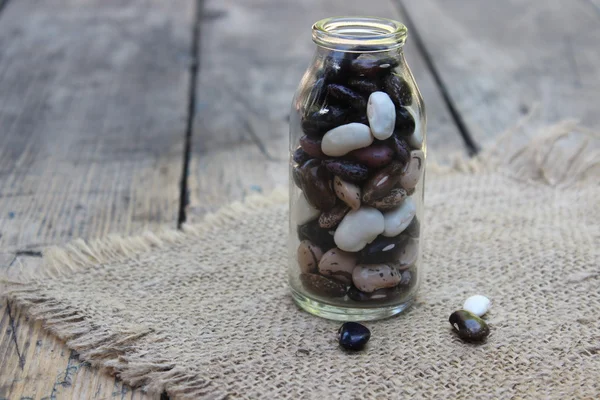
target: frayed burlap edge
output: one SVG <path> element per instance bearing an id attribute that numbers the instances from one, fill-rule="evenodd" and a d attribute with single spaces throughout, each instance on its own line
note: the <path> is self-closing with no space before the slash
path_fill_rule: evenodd
<path id="1" fill-rule="evenodd" d="M 471 174 L 501 172 L 516 180 L 532 183 L 538 183 L 559 188 L 565 188 L 586 182 L 600 166 L 600 149 L 597 145 L 600 138 L 600 132 L 580 126 L 576 120 L 565 120 L 551 126 L 540 128 L 538 132 L 530 138 L 518 140 L 520 135 L 522 126 L 531 118 L 532 114 L 528 114 L 515 127 L 508 130 L 500 135 L 493 145 L 485 149 L 474 157 L 467 159 L 458 155 L 454 156 L 447 165 L 427 164 L 427 174 L 467 173 Z M 562 162 L 556 162 L 557 155 L 563 155 Z M 561 146 L 561 141 L 565 144 L 570 140 L 570 147 Z"/>
<path id="2" fill-rule="evenodd" d="M 150 327 L 131 326 L 116 332 L 107 327 L 98 326 L 82 312 L 39 294 L 38 289 L 44 285 L 44 279 L 64 277 L 87 268 L 102 268 L 103 264 L 121 261 L 140 254 L 183 242 L 189 238 L 198 238 L 207 232 L 247 215 L 271 206 L 285 204 L 288 198 L 286 189 L 278 189 L 267 196 L 252 195 L 243 202 L 235 202 L 206 217 L 198 224 L 184 226 L 182 231 L 168 230 L 148 232 L 132 237 L 109 236 L 103 239 L 86 241 L 79 239 L 63 247 L 54 247 L 44 250 L 44 266 L 34 273 L 23 273 L 16 278 L 0 280 L 5 286 L 1 297 L 8 299 L 35 319 L 43 321 L 45 328 L 66 342 L 67 346 L 77 351 L 82 359 L 116 374 L 127 384 L 142 387 L 149 392 L 160 393 L 166 390 L 170 395 L 190 398 L 201 397 L 209 399 L 223 398 L 227 395 L 214 387 L 209 380 L 192 371 L 185 369 L 163 355 L 136 354 L 141 340 L 155 342 L 167 340 L 166 336 Z M 564 121 L 548 128 L 524 145 L 511 146 L 511 141 L 519 130 L 519 126 L 502 134 L 495 144 L 472 159 L 456 158 L 448 165 L 427 164 L 428 175 L 503 173 L 518 180 L 559 187 L 579 184 L 586 180 L 600 164 L 600 154 L 591 142 L 599 137 L 598 133 L 581 127 L 574 121 Z M 559 141 L 572 135 L 579 136 L 578 144 L 572 150 L 573 155 L 566 158 L 565 164 L 557 165 L 552 156 Z"/>
<path id="3" fill-rule="evenodd" d="M 288 197 L 287 190 L 277 189 L 267 196 L 252 195 L 243 202 L 235 202 L 205 216 L 202 222 L 192 225 L 185 225 L 182 231 L 170 230 L 147 232 L 137 236 L 123 237 L 112 235 L 102 239 L 86 241 L 78 239 L 63 247 L 50 247 L 43 252 L 44 264 L 35 274 L 23 273 L 10 280 L 2 279 L 5 289 L 0 296 L 7 299 L 34 319 L 42 321 L 46 329 L 64 341 L 68 347 L 78 352 L 81 359 L 115 374 L 130 386 L 140 386 L 149 392 L 160 393 L 166 390 L 172 396 L 200 397 L 208 399 L 218 399 L 226 396 L 212 386 L 210 381 L 194 372 L 180 367 L 172 360 L 167 360 L 163 355 L 137 354 L 137 344 L 142 338 L 146 342 L 160 342 L 168 339 L 150 327 L 131 326 L 117 332 L 108 327 L 98 326 L 81 311 L 39 294 L 38 290 L 46 278 L 58 278 L 90 268 L 101 268 L 104 264 L 118 262 L 143 253 L 179 243 L 192 238 L 201 238 L 205 233 L 223 226 L 242 217 L 275 205 L 286 204 Z"/>

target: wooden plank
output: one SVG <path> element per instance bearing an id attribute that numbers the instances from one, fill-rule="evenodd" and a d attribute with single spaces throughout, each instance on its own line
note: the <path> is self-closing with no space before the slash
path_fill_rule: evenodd
<path id="1" fill-rule="evenodd" d="M 115 398 L 131 400 L 140 400 L 159 399 L 160 395 L 149 396 L 138 390 L 134 390 L 111 376 L 92 367 L 88 363 L 80 361 L 76 353 L 70 350 L 59 340 L 53 336 L 44 333 L 42 324 L 38 322 L 31 322 L 17 310 L 11 309 L 12 317 L 17 335 L 12 339 L 13 330 L 9 322 L 8 308 L 4 308 L 0 321 L 3 327 L 0 333 L 0 356 L 3 362 L 0 372 L 0 399 L 108 399 Z M 17 356 L 14 341 L 18 342 L 21 359 Z"/>
<path id="2" fill-rule="evenodd" d="M 600 10 L 589 0 L 559 1 L 509 0 L 491 3 L 474 0 L 435 0 L 409 1 L 402 2 L 414 23 L 449 94 L 465 121 L 468 130 L 479 143 L 490 143 L 500 133 L 515 126 L 517 121 L 537 105 L 539 109 L 529 121 L 526 128 L 532 131 L 542 126 L 567 118 L 578 118 L 585 125 L 597 128 L 600 124 L 600 115 L 597 111 L 600 98 L 600 52 L 597 47 L 600 40 Z"/>
<path id="3" fill-rule="evenodd" d="M 160 226 L 177 227 L 187 117 L 194 0 L 118 0 L 109 2 L 101 0 L 21 0 L 8 3 L 0 16 L 0 251 L 4 273 L 10 273 L 20 264 L 31 271 L 39 266 L 40 258 L 28 256 L 46 245 L 63 243 L 77 237 L 91 238 L 114 232 L 126 234 Z M 111 377 L 82 362 L 58 340 L 45 333 L 39 323 L 32 324 L 17 310 L 5 308 L 0 311 L 0 398 L 15 399 L 23 398 L 130 399 L 149 398 L 140 391 L 133 391 Z"/>
<path id="4" fill-rule="evenodd" d="M 175 227 L 177 219 L 187 111 L 190 53 L 191 0 L 167 1 L 130 1 L 55 0 L 43 2 L 23 1 L 9 3 L 4 10 L 0 26 L 0 124 L 2 128 L 0 146 L 0 232 L 2 249 L 36 249 L 45 245 L 65 242 L 74 237 L 99 237 L 111 232 L 126 234 L 145 228 L 166 225 Z"/>
<path id="5" fill-rule="evenodd" d="M 315 50 L 315 46 L 311 40 L 311 26 L 316 20 L 333 15 L 359 15 L 365 13 L 365 2 L 356 0 L 306 1 L 254 0 L 241 2 L 233 0 L 207 0 L 205 6 L 205 19 L 200 36 L 200 60 L 195 121 L 193 130 L 191 175 L 192 197 L 188 215 L 192 218 L 219 207 L 225 202 L 239 198 L 256 191 L 268 191 L 277 185 L 287 185 L 288 116 L 292 97 L 297 85 Z M 439 160 L 447 159 L 449 153 L 459 152 L 464 154 L 463 142 L 450 117 L 438 89 L 410 37 L 410 33 L 405 53 L 427 104 L 429 129 L 428 138 L 431 158 Z M 390 0 L 374 0 L 369 2 L 368 14 L 404 19 Z"/>

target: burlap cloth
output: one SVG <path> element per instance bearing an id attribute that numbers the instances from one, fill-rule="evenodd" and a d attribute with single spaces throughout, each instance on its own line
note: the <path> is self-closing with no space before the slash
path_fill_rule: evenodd
<path id="1" fill-rule="evenodd" d="M 113 372 L 127 383 L 155 392 L 167 391 L 173 398 L 364 399 L 429 398 L 433 399 L 600 398 L 600 198 L 598 166 L 600 158 L 590 143 L 591 132 L 571 153 L 556 151 L 556 143 L 577 127 L 567 123 L 553 128 L 546 136 L 510 153 L 504 144 L 474 160 L 459 162 L 445 169 L 429 167 L 426 188 L 425 249 L 426 276 L 414 308 L 400 317 L 367 324 L 373 335 L 366 351 L 350 354 L 339 350 L 335 334 L 340 323 L 313 317 L 294 306 L 286 287 L 287 200 L 282 191 L 230 205 L 183 232 L 165 232 L 129 238 L 111 238 L 88 243 L 78 241 L 64 248 L 46 251 L 46 269 L 23 284 L 13 283 L 5 294 L 79 353 L 81 358 Z M 494 304 L 487 318 L 492 332 L 485 345 L 463 344 L 452 331 L 447 317 L 471 294 L 488 294 Z"/>

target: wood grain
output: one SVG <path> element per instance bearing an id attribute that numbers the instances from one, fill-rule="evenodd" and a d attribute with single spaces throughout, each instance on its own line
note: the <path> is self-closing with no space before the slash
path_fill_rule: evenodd
<path id="1" fill-rule="evenodd" d="M 497 2 L 485 2 L 474 0 L 406 0 L 402 3 L 413 21 L 447 90 L 475 140 L 481 143 L 490 143 L 501 132 L 514 126 L 521 117 L 537 106 L 538 110 L 528 123 L 527 129 L 533 131 L 542 126 L 567 118 L 578 118 L 583 124 L 596 129 L 600 126 L 598 103 L 600 99 L 600 12 L 593 2 L 587 0 L 559 1 L 510 0 Z"/>
<path id="2" fill-rule="evenodd" d="M 278 185 L 287 185 L 288 115 L 293 94 L 303 73 L 312 57 L 315 47 L 311 40 L 310 26 L 317 20 L 332 15 L 359 15 L 365 13 L 365 2 L 356 0 L 306 1 L 253 0 L 241 2 L 232 0 L 207 0 L 200 38 L 200 59 L 196 109 L 193 133 L 191 174 L 190 178 L 191 198 L 188 215 L 191 219 L 234 199 L 240 199 L 253 192 L 268 191 Z M 428 138 L 432 159 L 442 160 L 450 153 L 465 152 L 462 140 L 451 120 L 437 88 L 420 55 L 411 40 L 409 32 L 406 55 L 427 104 L 429 129 Z M 392 2 L 387 0 L 369 1 L 368 14 L 403 19 Z"/>
<path id="3" fill-rule="evenodd" d="M 177 226 L 186 130 L 194 0 L 128 0 L 50 0 L 46 1 L 21 0 L 8 2 L 0 15 L 0 248 L 2 267 L 23 265 L 28 269 L 38 268 L 40 257 L 29 257 L 44 246 L 64 243 L 77 237 L 92 238 L 115 232 L 126 234 L 160 226 Z M 15 308 L 4 308 L 0 313 L 0 398 L 64 399 L 147 398 L 141 391 L 133 391 L 106 374 L 82 362 L 58 340 L 45 333 L 39 323 L 32 324 Z"/>

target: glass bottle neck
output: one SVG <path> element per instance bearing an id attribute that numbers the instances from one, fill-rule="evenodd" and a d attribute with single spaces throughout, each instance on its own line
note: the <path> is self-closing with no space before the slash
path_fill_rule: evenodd
<path id="1" fill-rule="evenodd" d="M 330 50 L 363 53 L 389 51 L 396 49 L 401 49 L 405 42 L 407 34 L 407 28 L 399 22 L 392 20 L 382 18 L 370 17 L 334 17 L 321 20 L 313 25 L 312 33 L 313 41 L 320 47 Z"/>

